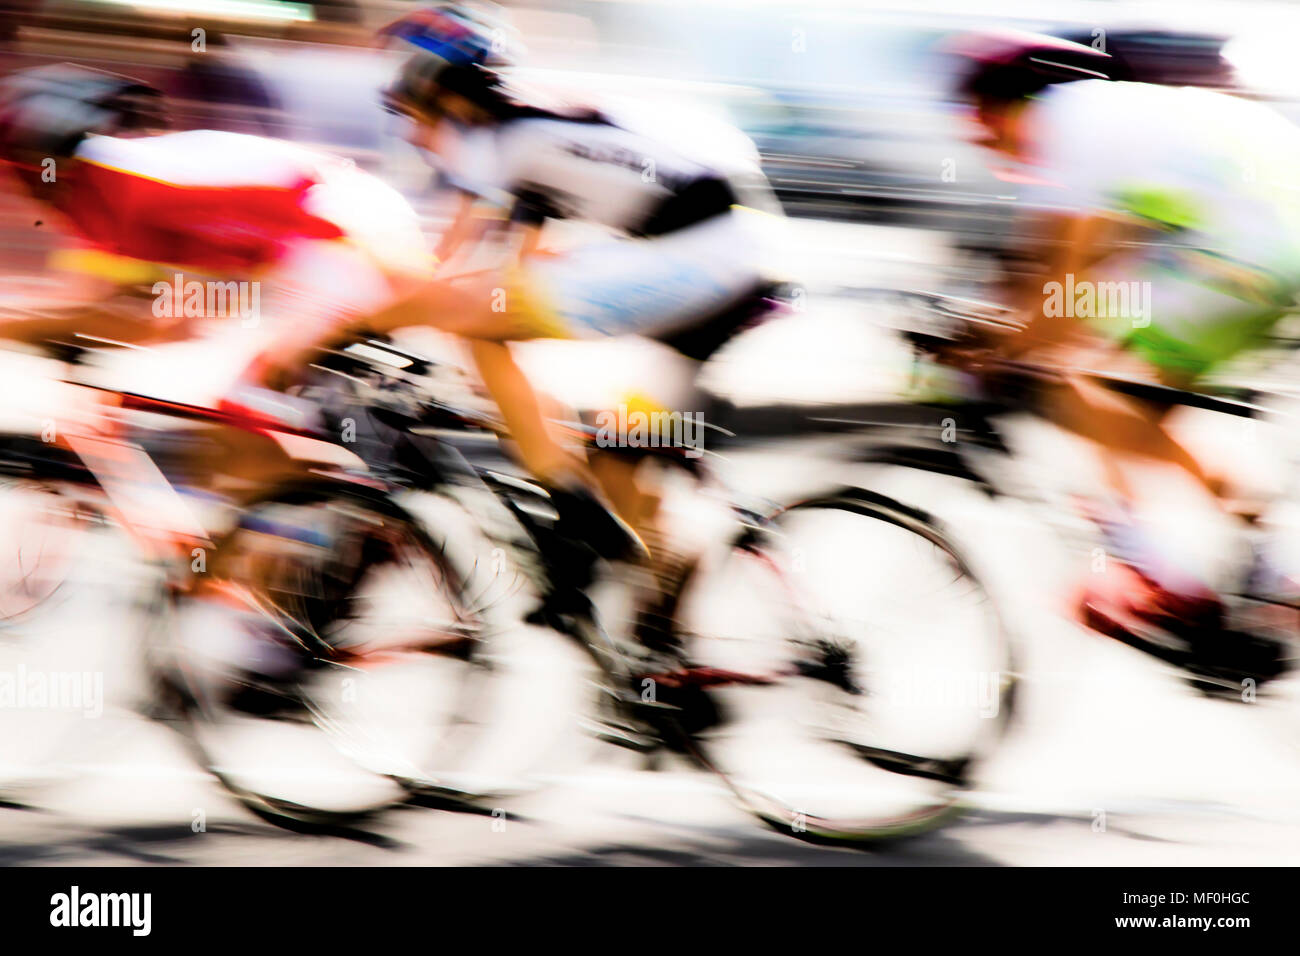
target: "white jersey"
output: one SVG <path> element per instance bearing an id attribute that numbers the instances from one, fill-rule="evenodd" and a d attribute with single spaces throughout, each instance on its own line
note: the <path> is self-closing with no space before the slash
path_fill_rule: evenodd
<path id="1" fill-rule="evenodd" d="M 1028 110 L 1031 160 L 1042 183 L 1042 202 L 1082 214 L 1111 214 L 1152 227 L 1149 241 L 1118 251 L 1095 268 L 1107 291 L 1090 309 L 1094 324 L 1104 333 L 1132 347 L 1149 362 L 1189 381 L 1242 351 L 1255 347 L 1300 292 L 1300 130 L 1264 105 L 1204 90 L 1098 80 L 1073 82 L 1050 88 Z"/>
<path id="2" fill-rule="evenodd" d="M 513 221 L 538 225 L 547 219 L 573 219 L 605 227 L 620 235 L 603 238 L 559 256 L 525 261 L 523 271 L 529 335 L 587 338 L 632 335 L 671 338 L 701 321 L 720 314 L 768 285 L 770 246 L 765 236 L 768 217 L 735 207 L 758 190 L 744 182 L 745 173 L 766 187 L 751 143 L 747 152 L 732 140 L 719 162 L 716 144 L 709 160 L 622 122 L 529 116 L 508 120 L 494 127 L 468 130 L 448 149 L 440 149 L 440 163 L 454 185 L 511 208 Z"/>
<path id="3" fill-rule="evenodd" d="M 142 137 L 91 136 L 77 150 L 78 158 L 158 181 L 181 186 L 247 187 L 291 187 L 305 176 L 321 177 L 329 169 L 349 165 L 346 160 L 307 149 L 294 143 L 252 135 L 200 129 Z"/>
<path id="4" fill-rule="evenodd" d="M 459 187 L 513 207 L 517 220 L 535 222 L 548 218 L 574 219 L 602 225 L 617 231 L 637 235 L 657 235 L 698 222 L 725 210 L 737 200 L 724 176 L 707 163 L 686 156 L 652 138 L 609 123 L 532 117 L 508 121 L 493 129 L 469 131 L 448 173 Z"/>
<path id="5" fill-rule="evenodd" d="M 1029 109 L 1032 160 L 1045 203 L 1079 212 L 1120 213 L 1182 231 L 1198 245 L 1256 258 L 1260 265 L 1295 264 L 1300 232 L 1300 129 L 1263 105 L 1198 89 L 1095 80 L 1067 83 L 1049 88 Z"/>

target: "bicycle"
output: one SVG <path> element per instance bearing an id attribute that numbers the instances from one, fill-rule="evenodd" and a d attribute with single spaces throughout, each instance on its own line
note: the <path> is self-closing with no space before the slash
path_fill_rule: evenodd
<path id="1" fill-rule="evenodd" d="M 994 386 L 982 396 L 935 403 L 888 403 L 872 410 L 871 418 L 826 420 L 820 426 L 856 430 L 858 447 L 853 460 L 955 477 L 971 483 L 991 498 L 1047 501 L 1043 490 L 1009 478 L 1006 464 L 1015 462 L 1015 453 L 1005 440 L 998 420 L 1012 413 L 1033 412 L 1033 391 L 1042 384 L 1060 381 L 1061 371 L 1031 362 L 993 358 L 983 360 L 982 376 Z M 1119 625 L 1085 609 L 1084 624 L 1175 667 L 1190 685 L 1205 695 L 1226 700 L 1254 700 L 1253 692 L 1293 672 L 1297 659 L 1296 634 L 1278 635 L 1276 625 L 1254 631 L 1247 623 L 1252 609 L 1290 604 L 1251 591 L 1247 574 L 1238 589 L 1222 596 L 1228 608 L 1222 624 L 1179 627 L 1145 634 Z M 990 303 L 937 293 L 902 290 L 876 290 L 884 296 L 909 308 L 911 321 L 902 323 L 901 334 L 918 358 L 939 359 L 965 348 L 985 331 L 1004 332 L 1009 328 L 1003 309 Z M 1220 387 L 1216 392 L 1196 392 L 1094 370 L 1087 377 L 1116 392 L 1157 405 L 1194 408 L 1246 419 L 1258 419 L 1272 413 L 1269 393 L 1241 387 Z M 953 441 L 937 441 L 938 421 L 953 422 Z"/>
<path id="2" fill-rule="evenodd" d="M 362 450 L 365 471 L 324 470 L 262 496 L 215 545 L 206 590 L 238 594 L 239 616 L 296 656 L 282 675 L 253 679 L 267 712 L 329 728 L 350 759 L 402 787 L 406 794 L 377 796 L 369 805 L 329 806 L 311 796 L 292 799 L 224 777 L 221 782 L 264 815 L 295 825 L 331 825 L 371 815 L 409 799 L 436 798 L 468 804 L 501 797 L 465 785 L 453 759 L 473 752 L 476 692 L 438 697 L 453 729 L 441 764 L 346 714 L 336 681 L 380 654 L 458 662 L 461 688 L 481 689 L 492 668 L 493 631 L 484 621 L 505 594 L 526 586 L 539 601 L 530 618 L 572 638 L 596 667 L 597 736 L 638 752 L 672 751 L 717 776 L 743 807 L 772 826 L 806 839 L 852 841 L 909 835 L 950 820 L 1011 718 L 1016 665 L 1009 635 L 983 586 L 940 522 L 923 512 L 861 488 L 834 486 L 765 513 L 735 506 L 718 554 L 695 576 L 695 596 L 682 603 L 683 630 L 690 632 L 691 661 L 657 670 L 635 643 L 604 626 L 596 591 L 629 586 L 624 572 L 604 566 L 565 530 L 557 502 L 547 490 L 499 467 L 472 463 L 447 437 L 501 433 L 491 419 L 429 398 L 423 382 L 433 365 L 385 340 L 371 338 L 325 353 L 313 367 L 320 380 L 299 393 L 316 398 L 332 422 L 364 423 L 372 438 Z M 387 651 L 355 629 L 356 618 L 374 605 L 372 573 L 378 563 L 422 565 L 445 610 L 440 621 L 415 621 L 414 637 Z M 184 671 L 192 650 L 178 625 L 178 669 L 185 708 L 210 725 L 250 708 Z M 495 558 L 454 559 L 457 544 L 417 502 L 453 502 L 483 537 Z M 960 664 L 962 676 L 983 681 L 983 692 L 958 687 L 936 702 L 912 695 L 940 646 Z M 710 472 L 704 461 L 669 448 L 648 451 L 700 481 Z M 880 593 L 864 596 L 854 562 L 873 560 L 883 569 Z M 198 602 L 183 598 L 178 621 Z M 903 595 L 908 580 L 925 595 Z M 718 608 L 717 598 L 742 601 Z"/>
<path id="3" fill-rule="evenodd" d="M 305 474 L 337 457 L 335 444 L 321 441 L 319 433 L 251 415 L 169 401 L 89 382 L 80 373 L 90 359 L 119 344 L 79 338 L 38 343 L 38 350 L 64 365 L 63 383 L 94 399 L 91 415 L 49 423 L 44 432 L 27 429 L 0 433 L 0 474 L 5 482 L 2 500 L 23 521 L 2 552 L 9 563 L 0 579 L 0 651 L 16 662 L 15 673 L 33 671 L 28 662 L 42 662 L 41 674 L 106 674 L 121 700 L 180 729 L 193 756 L 227 789 L 256 808 L 259 801 L 224 760 L 212 735 L 212 723 L 183 673 L 191 663 L 178 658 L 175 645 L 162 637 L 174 625 L 176 605 L 202 575 L 224 528 L 236 526 L 237 502 L 219 504 L 180 492 L 194 483 L 194 448 L 222 430 L 298 439 L 297 463 Z M 32 733 L 39 716 L 17 711 L 23 725 L 6 735 L 2 787 L 10 797 L 60 778 L 71 746 L 91 736 L 85 722 L 55 721 L 57 733 Z M 104 595 L 114 607 L 124 597 L 131 629 L 144 617 L 146 638 L 138 655 L 108 640 L 70 650 L 67 636 L 83 629 L 81 621 L 105 618 L 105 606 L 89 607 L 76 622 L 59 620 L 60 607 L 77 597 L 81 569 L 113 578 Z M 90 530 L 105 531 L 120 545 L 108 558 L 88 547 Z M 61 651 L 57 668 L 49 663 L 52 652 Z M 138 588 L 120 587 L 123 577 Z"/>
<path id="4" fill-rule="evenodd" d="M 151 693 L 143 658 L 106 639 L 88 642 L 81 638 L 88 624 L 133 628 L 138 615 L 155 612 L 176 575 L 181 553 L 206 542 L 206 534 L 151 456 L 124 436 L 120 428 L 126 409 L 170 414 L 168 404 L 140 396 L 87 387 L 78 394 L 97 396 L 82 410 L 67 405 L 33 428 L 10 428 L 0 433 L 0 507 L 5 508 L 5 537 L 0 549 L 0 644 L 7 677 L 32 673 L 49 684 L 82 676 L 94 678 L 120 702 L 136 706 Z M 103 726 L 78 719 L 74 709 L 47 704 L 15 708 L 6 725 L 0 784 L 10 797 L 61 778 L 60 761 L 77 748 L 85 750 Z M 75 374 L 87 359 L 113 344 L 89 340 L 42 342 L 37 350 L 64 365 L 61 386 L 83 386 Z M 92 702 L 101 713 L 105 700 Z"/>

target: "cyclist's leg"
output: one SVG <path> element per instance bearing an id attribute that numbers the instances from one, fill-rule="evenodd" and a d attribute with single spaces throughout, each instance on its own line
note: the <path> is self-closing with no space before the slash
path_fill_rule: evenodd
<path id="1" fill-rule="evenodd" d="M 651 530 L 655 527 L 662 499 L 658 486 L 642 462 L 614 452 L 596 449 L 589 456 L 591 471 L 614 508 L 638 533 L 649 547 Z"/>
<path id="2" fill-rule="evenodd" d="M 628 343 L 626 354 L 629 368 L 618 369 L 619 354 L 609 358 L 625 388 L 615 408 L 604 408 L 594 419 L 601 431 L 590 457 L 593 472 L 620 515 L 634 527 L 649 551 L 644 586 L 637 595 L 634 635 L 645 647 L 678 655 L 684 650 L 676 625 L 677 607 L 699 559 L 699 542 L 674 521 L 664 505 L 667 487 L 664 479 L 673 468 L 654 453 L 630 447 L 602 447 L 612 428 L 621 429 L 617 444 L 643 443 L 663 447 L 684 446 L 685 453 L 700 453 L 702 435 L 693 428 L 687 432 L 685 421 L 698 421 L 698 413 L 686 410 L 701 407 L 697 379 L 702 363 L 657 343 Z"/>
<path id="3" fill-rule="evenodd" d="M 194 320 L 184 315 L 160 317 L 153 307 L 157 296 L 141 296 L 139 289 L 152 287 L 156 279 L 171 281 L 175 271 L 149 262 L 89 249 L 66 249 L 52 255 L 47 264 L 48 278 L 56 280 L 55 288 L 38 296 L 4 296 L 0 304 L 0 340 L 31 344 L 53 340 L 72 341 L 78 335 L 125 343 L 153 345 L 180 340 L 193 335 Z"/>
<path id="4" fill-rule="evenodd" d="M 383 307 L 413 277 L 387 265 L 362 244 L 350 240 L 305 240 L 291 245 L 276 263 L 251 280 L 258 290 L 257 308 L 244 317 L 224 319 L 208 338 L 187 347 L 193 362 L 208 362 L 214 373 L 201 377 L 207 386 L 188 395 L 186 400 L 303 428 L 319 423 L 319 409 L 312 403 L 275 390 L 285 384 L 267 373 L 279 357 L 308 341 L 318 341 L 332 330 Z M 304 439 L 276 438 L 231 426 L 218 429 L 211 447 L 199 446 L 190 465 L 206 486 L 238 502 L 273 483 L 319 465 L 325 455 L 348 454 L 345 446 L 331 447 Z"/>
<path id="5" fill-rule="evenodd" d="M 1173 465 L 1185 471 L 1212 494 L 1218 494 L 1219 483 L 1185 447 L 1180 444 L 1163 425 L 1169 408 L 1158 408 L 1118 394 L 1081 374 L 1070 374 L 1064 384 L 1044 388 L 1040 408 L 1049 420 L 1094 444 L 1099 451 L 1103 475 L 1110 489 L 1122 498 L 1129 499 L 1132 493 L 1123 465 L 1123 458 L 1130 456 Z"/>
<path id="6" fill-rule="evenodd" d="M 548 433 L 533 390 L 511 356 L 506 342 L 541 338 L 605 338 L 687 326 L 727 305 L 754 285 L 760 276 L 752 263 L 758 258 L 739 217 L 729 214 L 659 239 L 598 242 L 563 256 L 534 260 L 509 275 L 481 276 L 467 282 L 446 281 L 435 283 L 421 294 L 428 324 L 475 341 L 473 351 L 481 373 L 519 445 L 524 464 L 541 477 L 573 469 L 572 459 Z M 603 466 L 603 489 L 623 505 L 619 515 L 635 523 L 644 504 L 629 469 L 610 464 Z M 396 314 L 380 318 L 385 323 L 405 321 Z"/>
<path id="7" fill-rule="evenodd" d="M 660 239 L 599 242 L 564 256 L 531 261 L 522 269 L 423 283 L 411 294 L 339 324 L 332 334 L 346 335 L 349 327 L 380 332 L 424 324 L 469 340 L 483 379 L 507 422 L 526 466 L 541 479 L 563 487 L 593 485 L 583 466 L 560 446 L 546 427 L 536 393 L 512 357 L 508 343 L 538 338 L 600 338 L 687 326 L 726 305 L 752 287 L 760 276 L 750 262 L 757 258 L 737 215 L 728 214 Z M 316 333 L 280 347 L 258 374 L 263 382 L 274 385 L 279 368 L 299 369 L 325 337 Z"/>
<path id="8" fill-rule="evenodd" d="M 503 311 L 483 316 L 486 288 L 480 284 L 477 319 L 472 310 L 462 310 L 449 322 L 434 320 L 438 327 L 477 339 L 472 348 L 481 373 L 517 440 L 524 463 L 539 477 L 574 471 L 572 459 L 549 434 L 534 393 L 503 342 L 483 341 L 494 338 L 517 340 L 542 337 L 599 338 L 683 328 L 718 311 L 749 290 L 760 278 L 739 220 L 730 216 L 675 235 L 653 240 L 598 243 L 565 256 L 533 261 L 492 292 Z M 653 587 L 642 603 L 637 632 L 644 638 L 654 632 L 670 642 L 674 604 L 694 563 L 670 543 L 659 521 L 660 492 L 651 470 L 624 454 L 595 451 L 589 456 L 590 474 L 615 512 L 635 531 L 648 552 Z"/>
<path id="9" fill-rule="evenodd" d="M 1178 388 L 1188 388 L 1219 364 L 1254 346 L 1283 313 L 1276 302 L 1250 301 L 1210 283 L 1203 276 L 1156 259 L 1139 257 L 1109 261 L 1088 279 L 1095 280 L 1099 313 L 1093 326 L 1127 355 L 1137 359 L 1161 383 Z M 1160 407 L 1119 395 L 1081 375 L 1074 375 L 1064 387 L 1053 389 L 1046 398 L 1045 410 L 1061 425 L 1093 441 L 1102 452 L 1105 471 L 1116 491 L 1128 498 L 1119 457 L 1134 456 L 1179 467 L 1218 500 L 1229 482 L 1208 468 L 1167 429 L 1168 406 Z M 1105 311 L 1100 308 L 1105 288 L 1124 289 L 1131 293 L 1128 307 Z"/>
<path id="10" fill-rule="evenodd" d="M 535 263 L 525 275 L 538 289 L 535 300 L 576 337 L 594 339 L 623 335 L 647 336 L 686 329 L 737 301 L 762 279 L 763 246 L 754 224 L 744 212 L 734 211 L 676 233 L 654 239 L 593 244 L 566 256 Z M 650 548 L 657 579 L 672 576 L 671 567 L 679 563 L 659 526 L 660 492 L 652 470 L 623 455 L 598 453 L 591 459 L 607 495 Z M 654 378 L 630 375 L 644 380 L 627 383 L 639 394 L 625 396 L 624 409 L 644 415 L 650 424 L 658 413 L 685 414 L 699 364 L 673 352 L 671 369 L 657 358 Z"/>
<path id="11" fill-rule="evenodd" d="M 1197 481 L 1221 510 L 1230 511 L 1227 495 L 1232 483 L 1177 440 L 1168 427 L 1170 405 L 1159 406 L 1118 395 L 1080 375 L 1067 386 L 1053 391 L 1045 402 L 1051 418 L 1096 443 L 1114 497 L 1097 512 L 1098 523 L 1117 555 L 1170 595 L 1196 598 L 1190 605 L 1173 600 L 1172 607 L 1194 608 L 1207 613 L 1216 605 L 1203 583 L 1179 568 L 1180 560 L 1136 518 L 1133 496 L 1122 471 L 1125 460 L 1134 457 L 1175 466 Z M 1278 299 L 1250 301 L 1190 270 L 1172 269 L 1167 259 L 1107 263 L 1106 276 L 1141 289 L 1147 304 L 1140 315 L 1101 315 L 1097 326 L 1128 355 L 1138 358 L 1159 381 L 1173 387 L 1188 388 L 1218 365 L 1256 344 L 1281 314 Z"/>
<path id="12" fill-rule="evenodd" d="M 516 362 L 506 342 L 478 338 L 469 340 L 470 351 L 485 387 L 498 406 L 524 466 L 544 483 L 564 485 L 576 478 L 589 481 L 580 458 L 565 449 L 553 435 L 545 420 L 538 395 Z"/>
<path id="13" fill-rule="evenodd" d="M 664 525 L 662 513 L 663 493 L 652 462 L 633 458 L 610 451 L 596 450 L 591 457 L 592 471 L 615 509 L 632 526 L 646 546 L 649 556 L 646 567 L 650 574 L 649 585 L 639 597 L 634 629 L 635 636 L 643 645 L 660 650 L 681 650 L 675 621 L 678 604 L 698 563 L 698 554 L 677 541 Z"/>

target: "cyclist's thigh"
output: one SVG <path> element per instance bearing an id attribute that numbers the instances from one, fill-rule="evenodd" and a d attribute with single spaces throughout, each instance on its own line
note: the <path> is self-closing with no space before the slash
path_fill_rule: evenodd
<path id="1" fill-rule="evenodd" d="M 258 316 L 247 324 L 251 327 L 264 327 L 269 334 L 279 335 L 318 329 L 322 331 L 341 319 L 381 309 L 393 296 L 393 286 L 383 270 L 365 250 L 345 240 L 312 240 L 295 243 L 261 279 L 263 291 Z"/>
<path id="2" fill-rule="evenodd" d="M 353 167 L 329 168 L 324 182 L 312 189 L 306 203 L 308 210 L 336 224 L 345 234 L 341 240 L 301 239 L 289 245 L 271 268 L 261 277 L 264 290 L 261 313 L 268 325 L 268 333 L 277 337 L 320 333 L 339 322 L 382 309 L 432 273 L 433 258 L 414 211 L 402 196 L 375 177 Z"/>

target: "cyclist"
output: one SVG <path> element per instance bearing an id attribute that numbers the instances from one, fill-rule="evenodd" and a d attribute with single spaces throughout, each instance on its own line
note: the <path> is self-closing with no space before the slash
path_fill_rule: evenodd
<path id="1" fill-rule="evenodd" d="M 1294 187 L 1300 164 L 1300 130 L 1262 105 L 1210 91 L 1107 80 L 1109 56 L 1091 47 L 1031 34 L 964 36 L 951 47 L 962 65 L 960 95 L 973 111 L 978 142 L 1017 166 L 1018 179 L 1039 195 L 1037 221 L 1017 224 L 1015 235 L 1033 236 L 1047 256 L 1043 271 L 1024 280 L 1012 295 L 1027 324 L 996 347 L 1003 356 L 1053 356 L 1065 366 L 1064 383 L 1043 389 L 1043 410 L 1055 421 L 1098 446 L 1113 500 L 1097 518 L 1120 559 L 1127 560 L 1155 592 L 1153 604 L 1179 615 L 1217 612 L 1212 593 L 1161 550 L 1132 517 L 1132 493 L 1121 463 L 1131 455 L 1183 468 L 1224 506 L 1231 485 L 1175 440 L 1163 422 L 1169 409 L 1120 397 L 1077 372 L 1082 359 L 1068 350 L 1098 339 L 1146 368 L 1163 384 L 1187 389 L 1225 360 L 1258 343 L 1300 291 L 1300 195 Z"/>
<path id="2" fill-rule="evenodd" d="M 125 77 L 67 64 L 24 70 L 6 77 L 0 87 L 0 159 L 19 189 L 44 207 L 43 218 L 62 223 L 67 242 L 53 253 L 49 267 L 60 279 L 60 297 L 7 300 L 0 338 L 30 343 L 81 336 L 127 342 L 176 341 L 212 332 L 219 348 L 209 339 L 165 386 L 178 390 L 161 397 L 211 404 L 226 396 L 260 405 L 259 393 L 231 386 L 251 359 L 279 335 L 306 336 L 306 328 L 377 310 L 405 294 L 432 265 L 415 213 L 398 193 L 345 160 L 266 138 L 205 130 L 163 132 L 161 97 L 153 89 Z M 283 463 L 264 440 L 234 449 L 226 464 L 255 484 L 261 471 L 278 469 Z M 257 286 L 258 296 L 240 297 L 241 310 L 234 309 L 228 283 L 236 279 Z M 192 299 L 192 280 L 208 289 L 208 280 L 223 285 L 224 297 Z M 270 410 L 282 419 L 296 413 L 282 398 Z"/>
<path id="3" fill-rule="evenodd" d="M 556 112 L 519 100 L 506 85 L 494 53 L 493 31 L 460 11 L 443 7 L 400 20 L 386 31 L 418 47 L 384 95 L 385 108 L 409 120 L 408 140 L 449 173 L 460 190 L 505 207 L 517 235 L 518 253 L 508 265 L 467 278 L 431 280 L 406 301 L 350 325 L 375 332 L 425 324 L 466 338 L 485 384 L 499 406 L 524 464 L 543 482 L 567 496 L 588 494 L 594 476 L 614 507 L 642 538 L 628 543 L 617 528 L 603 527 L 600 509 L 591 509 L 585 536 L 600 553 L 627 555 L 647 543 L 660 575 L 683 573 L 656 531 L 657 498 L 625 460 L 594 454 L 589 465 L 568 451 L 548 429 L 538 397 L 512 357 L 508 343 L 540 338 L 595 338 L 636 335 L 665 338 L 695 328 L 744 301 L 766 282 L 757 227 L 742 207 L 730 177 L 706 161 L 689 156 L 592 111 Z M 541 225 L 552 218 L 597 224 L 616 234 L 560 255 L 539 250 Z M 277 356 L 267 384 L 281 384 L 319 343 L 305 342 L 297 358 Z"/>

